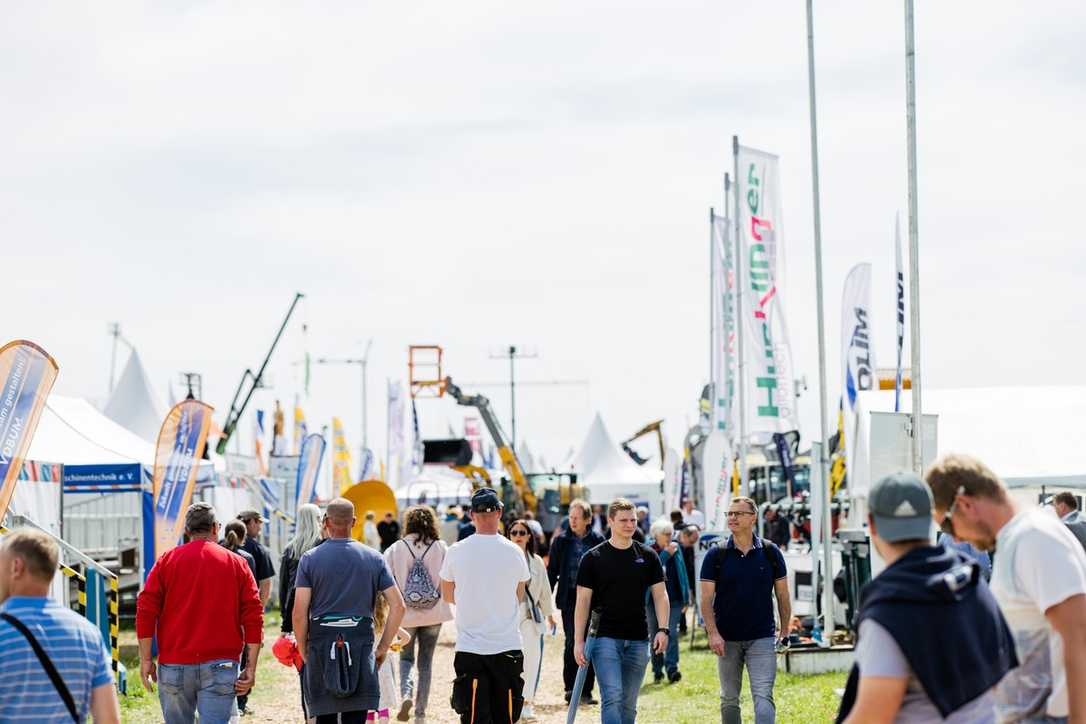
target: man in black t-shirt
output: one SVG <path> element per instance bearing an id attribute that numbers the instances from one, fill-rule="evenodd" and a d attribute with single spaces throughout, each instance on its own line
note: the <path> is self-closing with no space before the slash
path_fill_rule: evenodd
<path id="1" fill-rule="evenodd" d="M 376 525 L 381 542 L 381 551 L 383 552 L 393 545 L 400 537 L 400 524 L 395 518 L 392 512 L 386 512 L 383 520 Z"/>
<path id="2" fill-rule="evenodd" d="M 630 501 L 620 498 L 610 504 L 608 514 L 611 536 L 609 540 L 589 550 L 582 559 L 577 576 L 574 655 L 579 666 L 585 666 L 590 659 L 600 686 L 602 703 L 601 714 L 602 722 L 635 723 L 637 699 L 648 661 L 650 638 L 654 653 L 663 654 L 668 642 L 669 605 L 662 566 L 654 550 L 632 540 L 638 524 L 635 508 Z M 595 641 L 587 658 L 585 651 L 585 635 L 590 613 L 600 612 L 600 622 Z M 643 609 L 650 590 L 655 606 L 657 630 L 649 632 Z"/>
<path id="3" fill-rule="evenodd" d="M 247 552 L 254 558 L 256 566 L 255 576 L 258 586 L 260 599 L 262 607 L 266 609 L 270 596 L 272 579 L 275 575 L 275 570 L 272 558 L 267 549 L 259 542 L 259 538 L 264 520 L 261 514 L 254 510 L 244 510 L 238 514 L 237 519 L 245 523 L 247 535 L 242 547 Z"/>

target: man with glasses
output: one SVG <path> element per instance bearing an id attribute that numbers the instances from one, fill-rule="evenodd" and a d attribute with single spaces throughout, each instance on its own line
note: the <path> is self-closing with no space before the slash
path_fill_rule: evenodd
<path id="1" fill-rule="evenodd" d="M 721 721 L 725 724 L 739 724 L 741 720 L 739 701 L 744 664 L 749 676 L 756 724 L 772 724 L 775 720 L 775 705 L 773 697 L 776 669 L 776 646 L 778 630 L 774 621 L 773 596 L 775 592 L 781 625 L 780 638 L 785 638 L 792 617 L 785 562 L 779 547 L 753 533 L 757 515 L 755 502 L 747 497 L 734 497 L 726 517 L 730 535 L 725 543 L 710 550 L 704 559 L 700 577 L 702 614 L 709 637 L 710 648 L 718 657 L 721 705 Z"/>
<path id="2" fill-rule="evenodd" d="M 996 550 L 990 587 L 1014 636 L 1020 666 L 1007 674 L 994 690 L 996 721 L 1033 722 L 1086 721 L 1086 598 L 1086 555 L 1072 534 L 1051 513 L 1037 508 L 1021 509 L 1010 497 L 1003 481 L 976 458 L 954 454 L 939 459 L 925 476 L 934 498 L 934 519 L 947 534 L 987 551 Z"/>

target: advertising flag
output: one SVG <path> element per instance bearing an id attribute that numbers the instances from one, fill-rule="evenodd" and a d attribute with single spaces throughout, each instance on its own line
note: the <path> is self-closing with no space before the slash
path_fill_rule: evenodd
<path id="1" fill-rule="evenodd" d="M 895 219 L 895 260 L 896 270 L 895 274 L 896 298 L 897 341 L 896 350 L 895 402 L 895 412 L 900 412 L 900 400 L 903 383 L 903 349 L 905 333 L 905 296 L 900 217 L 898 214 Z"/>
<path id="2" fill-rule="evenodd" d="M 349 468 L 350 460 L 350 454 L 345 441 L 345 435 L 342 421 L 337 417 L 332 417 L 333 441 L 333 488 L 339 494 L 345 492 L 352 484 Z"/>
<path id="3" fill-rule="evenodd" d="M 60 370 L 53 358 L 42 348 L 30 341 L 16 339 L 0 348 L 0 379 L 4 380 L 0 400 L 0 518 L 1 522 L 9 505 L 27 453 L 49 393 Z"/>
<path id="4" fill-rule="evenodd" d="M 198 400 L 185 400 L 172 408 L 163 422 L 157 442 L 153 475 L 152 496 L 154 507 L 155 554 L 156 560 L 177 545 L 184 529 L 184 513 L 190 505 L 199 463 L 203 455 L 213 411 L 212 407 Z"/>
<path id="5" fill-rule="evenodd" d="M 264 445 L 264 438 L 266 433 L 264 419 L 265 415 L 264 410 L 256 409 L 254 419 L 254 455 L 257 459 L 258 471 L 261 476 L 268 476 L 268 466 L 265 458 L 263 449 Z"/>
<path id="6" fill-rule="evenodd" d="M 738 293 L 743 295 L 743 318 L 738 322 L 744 345 L 745 388 L 742 393 L 746 425 L 744 433 L 748 439 L 768 443 L 772 433 L 798 429 L 798 418 L 793 387 L 792 358 L 782 299 L 782 280 L 780 276 L 784 252 L 779 167 L 779 157 L 754 149 L 738 146 L 738 167 L 739 265 L 742 277 L 738 282 Z"/>
<path id="7" fill-rule="evenodd" d="M 404 405 L 402 385 L 399 380 L 395 381 L 389 380 L 387 384 L 388 420 L 388 443 L 386 465 L 386 483 L 393 489 L 398 488 L 401 482 L 400 475 L 404 450 Z"/>
<path id="8" fill-rule="evenodd" d="M 373 451 L 369 448 L 364 448 L 361 453 L 362 457 L 359 468 L 358 482 L 372 479 L 380 473 L 374 469 L 375 459 Z"/>
<path id="9" fill-rule="evenodd" d="M 731 442 L 734 436 L 733 411 L 733 398 L 735 390 L 735 356 L 736 350 L 734 286 L 735 282 L 732 247 L 731 223 L 728 219 L 713 215 L 711 252 L 713 364 L 712 377 L 713 392 L 712 429 L 724 432 Z"/>
<path id="10" fill-rule="evenodd" d="M 296 454 L 300 454 L 301 444 L 308 435 L 306 422 L 304 413 L 296 397 L 294 411 L 293 444 L 293 449 Z"/>
<path id="11" fill-rule="evenodd" d="M 302 443 L 296 481 L 296 496 L 297 506 L 312 502 L 316 497 L 316 486 L 326 445 L 324 438 L 319 433 L 314 433 L 305 437 Z"/>
<path id="12" fill-rule="evenodd" d="M 871 264 L 861 263 L 854 266 L 846 278 L 842 306 L 842 400 L 844 449 L 846 474 L 853 479 L 851 472 L 858 452 L 855 445 L 856 425 L 856 403 L 859 392 L 876 388 L 875 364 L 871 338 Z"/>

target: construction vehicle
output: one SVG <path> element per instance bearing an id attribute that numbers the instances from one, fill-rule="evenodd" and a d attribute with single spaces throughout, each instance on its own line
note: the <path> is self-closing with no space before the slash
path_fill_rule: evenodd
<path id="1" fill-rule="evenodd" d="M 453 383 L 451 377 L 445 377 L 443 390 L 454 398 L 459 405 L 475 408 L 489 431 L 503 466 L 510 478 L 512 485 L 507 505 L 511 504 L 519 512 L 526 510 L 536 511 L 538 503 L 535 493 L 532 489 L 516 455 L 515 451 L 506 437 L 491 407 L 489 399 L 481 394 L 465 395 L 459 387 Z"/>
<path id="2" fill-rule="evenodd" d="M 655 433 L 657 440 L 659 452 L 659 462 L 661 469 L 664 469 L 666 450 L 666 446 L 662 430 L 663 420 L 658 420 L 648 424 L 620 444 L 624 451 L 639 465 L 643 465 L 648 459 L 642 458 L 629 444 L 645 436 Z"/>

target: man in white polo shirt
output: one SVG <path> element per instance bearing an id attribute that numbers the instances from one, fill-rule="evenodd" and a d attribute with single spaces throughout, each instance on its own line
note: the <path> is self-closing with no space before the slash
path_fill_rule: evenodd
<path id="1" fill-rule="evenodd" d="M 456 675 L 453 687 L 452 703 L 463 724 L 511 724 L 518 721 L 523 703 L 523 656 L 519 625 L 521 603 L 530 574 L 524 555 L 518 546 L 499 534 L 502 504 L 493 488 L 481 488 L 472 495 L 470 516 L 476 533 L 453 545 L 448 551 L 440 572 L 442 597 L 454 606 L 457 631 L 454 664 Z"/>

